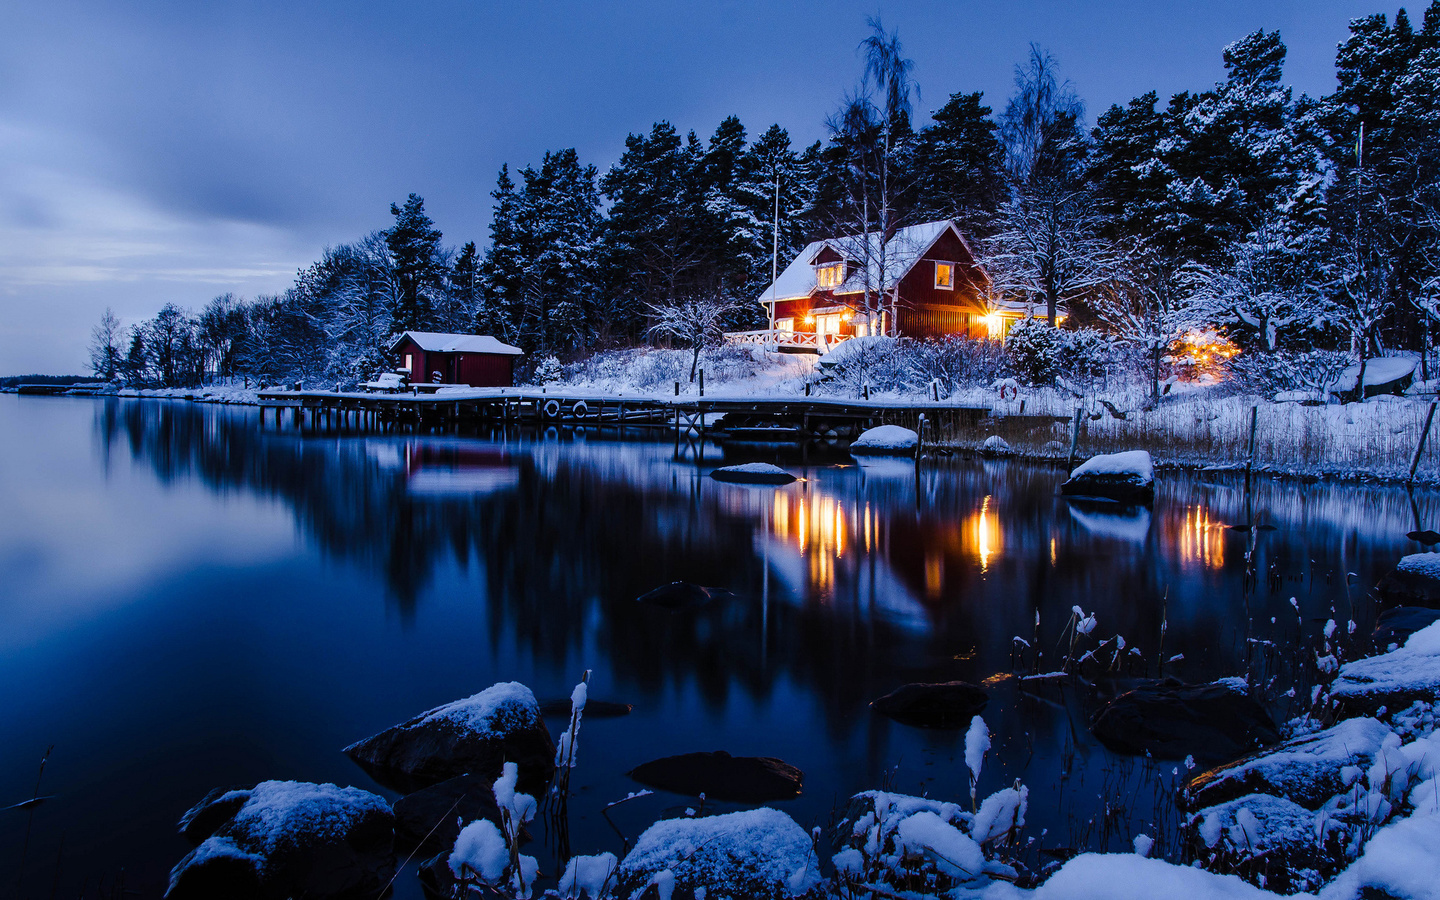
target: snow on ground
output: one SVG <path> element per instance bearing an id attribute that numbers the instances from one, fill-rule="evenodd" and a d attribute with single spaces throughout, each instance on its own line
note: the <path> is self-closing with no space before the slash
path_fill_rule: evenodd
<path id="1" fill-rule="evenodd" d="M 1365 367 L 1365 383 L 1367 387 L 1386 384 L 1401 379 L 1414 372 L 1418 364 L 1418 359 L 1411 357 L 1382 357 L 1368 360 Z M 1354 391 L 1360 372 L 1359 364 L 1344 369 L 1338 377 L 1332 390 L 1342 392 Z"/>
<path id="2" fill-rule="evenodd" d="M 1386 702 L 1386 698 L 1401 697 L 1412 699 L 1429 694 L 1440 695 L 1440 621 L 1412 634 L 1402 647 L 1384 654 L 1347 663 L 1341 666 L 1337 677 L 1330 689 L 1330 697 L 1342 701 L 1375 698 L 1377 702 Z"/>

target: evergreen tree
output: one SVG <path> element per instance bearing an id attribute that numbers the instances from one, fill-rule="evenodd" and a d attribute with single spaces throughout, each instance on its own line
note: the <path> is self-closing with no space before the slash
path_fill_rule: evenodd
<path id="1" fill-rule="evenodd" d="M 407 330 L 435 330 L 438 310 L 444 289 L 444 269 L 440 244 L 442 234 L 424 211 L 424 199 L 412 192 L 402 208 L 392 203 L 390 210 L 396 221 L 385 235 L 399 285 L 399 294 L 394 312 L 394 327 L 397 333 Z"/>
<path id="2" fill-rule="evenodd" d="M 932 114 L 933 123 L 919 131 L 915 162 L 917 218 L 929 219 L 948 218 L 959 220 L 970 234 L 982 234 L 991 227 L 994 214 L 1005 198 L 1003 167 L 1004 150 L 996 137 L 996 126 L 989 107 L 982 104 L 982 94 L 976 93 L 954 93 L 944 106 Z"/>

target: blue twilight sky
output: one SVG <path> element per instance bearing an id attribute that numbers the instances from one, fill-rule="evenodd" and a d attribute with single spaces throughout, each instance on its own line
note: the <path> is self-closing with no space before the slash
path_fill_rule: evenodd
<path id="1" fill-rule="evenodd" d="M 1290 49 L 1286 77 L 1299 90 L 1318 95 L 1332 90 L 1334 49 L 1352 16 L 1395 11 L 1394 0 L 1211 0 L 1207 2 L 1078 2 L 1070 0 L 755 2 L 483 2 L 479 0 L 412 0 L 408 2 L 111 2 L 0 0 L 0 374 L 84 371 L 89 329 L 108 304 L 127 324 L 148 317 L 166 301 L 197 308 L 219 292 L 277 292 L 325 247 L 386 226 L 388 204 L 418 191 L 449 242 L 485 241 L 493 179 L 502 161 L 523 167 L 547 150 L 571 146 L 602 170 L 617 158 L 626 135 L 662 118 L 707 136 L 727 114 L 738 114 L 753 136 L 777 121 L 802 145 L 823 136 L 823 120 L 860 74 L 856 46 L 877 10 L 914 60 L 925 111 L 939 106 L 952 92 L 979 90 L 998 109 L 1010 92 L 1014 66 L 1033 40 L 1051 50 L 1094 114 L 1147 90 L 1202 89 L 1222 77 L 1221 47 L 1256 28 L 1279 29 Z"/>

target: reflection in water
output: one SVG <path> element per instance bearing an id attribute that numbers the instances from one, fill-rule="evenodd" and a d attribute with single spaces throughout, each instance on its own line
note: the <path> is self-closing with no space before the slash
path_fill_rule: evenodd
<path id="1" fill-rule="evenodd" d="M 1191 680 L 1259 673 L 1247 638 L 1295 640 L 1288 598 L 1298 594 L 1308 629 L 1347 609 L 1410 545 L 1402 536 L 1417 525 L 1404 491 L 1259 482 L 1250 499 L 1253 515 L 1279 530 L 1249 537 L 1223 528 L 1249 516 L 1240 481 L 1171 474 L 1162 478 L 1153 512 L 1086 509 L 1057 497 L 1058 469 L 990 462 L 923 464 L 898 459 L 846 466 L 789 466 L 805 479 L 782 489 L 720 484 L 665 443 L 621 442 L 583 435 L 458 437 L 302 437 L 257 431 L 252 412 L 166 403 L 109 401 L 95 406 L 98 465 L 133 459 L 167 490 L 198 484 L 223 519 L 227 495 L 244 494 L 289 508 L 304 543 L 303 556 L 269 585 L 285 614 L 239 609 L 224 627 L 197 634 L 137 623 L 179 659 L 185 646 L 235 640 L 248 657 L 285 662 L 285 690 L 300 695 L 308 715 L 334 711 L 336 735 L 317 748 L 313 726 L 278 729 L 266 751 L 276 760 L 307 759 L 277 774 L 319 778 L 313 758 L 345 766 L 337 747 L 424 708 L 503 679 L 526 679 L 543 695 L 565 696 L 581 669 L 595 669 L 594 685 L 637 708 L 618 728 L 597 723 L 589 734 L 572 838 L 577 848 L 621 850 L 597 809 L 634 788 L 620 773 L 654 755 L 712 749 L 780 756 L 806 770 L 805 794 L 785 807 L 807 827 L 825 823 L 835 798 L 891 780 L 897 789 L 955 798 L 969 792 L 954 735 L 914 731 L 869 715 L 868 702 L 908 681 L 983 680 L 1009 671 L 1017 635 L 1045 654 L 1039 666 L 1058 667 L 1054 649 L 1075 604 L 1098 615 L 1097 639 L 1123 635 L 1134 653 L 1129 674 L 1154 676 L 1165 622 L 1163 654 L 1184 656 L 1165 672 Z M 986 765 L 986 792 L 1020 777 L 1048 799 L 1032 804 L 1032 830 L 1050 829 L 1046 843 L 1125 849 L 1130 835 L 1152 825 L 1150 804 L 1114 814 L 1115 835 L 1084 830 L 1115 793 L 1148 798 L 1170 771 L 1115 758 L 1088 738 L 1086 703 L 1039 701 L 1000 678 L 984 716 L 995 734 L 996 761 Z M 332 583 L 376 584 L 390 604 L 362 654 L 340 640 L 327 656 L 326 639 L 370 619 L 364 605 L 329 607 Z M 633 598 L 673 579 L 726 588 L 737 595 L 690 614 L 640 608 Z M 200 791 L 246 777 L 227 763 L 235 738 L 185 750 Z M 227 669 L 215 703 L 253 709 L 255 676 Z M 1245 541 L 1255 540 L 1252 571 L 1265 574 L 1246 597 Z M 342 768 L 322 775 L 368 786 L 361 773 Z M 198 670 L 217 665 L 206 651 L 182 662 Z M 153 585 L 157 609 L 181 587 Z M 145 863 L 159 874 L 175 860 L 162 855 Z M 165 810 L 153 827 L 170 829 L 175 810 Z M 1435 499 L 1425 496 L 1419 514 L 1435 516 Z M 1347 596 L 1343 571 L 1360 573 Z M 368 696 L 355 683 L 374 678 Z"/>

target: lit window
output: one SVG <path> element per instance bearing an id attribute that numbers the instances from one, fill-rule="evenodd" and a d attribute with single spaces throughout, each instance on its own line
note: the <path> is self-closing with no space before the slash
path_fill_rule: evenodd
<path id="1" fill-rule="evenodd" d="M 775 327 L 777 331 L 789 332 L 793 332 L 795 321 L 793 317 L 783 317 L 775 319 Z"/>
<path id="2" fill-rule="evenodd" d="M 816 267 L 816 280 L 818 288 L 829 289 L 839 286 L 843 280 L 844 268 L 844 263 L 835 263 Z"/>
<path id="3" fill-rule="evenodd" d="M 935 278 L 934 285 L 936 289 L 950 290 L 954 289 L 955 264 L 947 262 L 935 262 Z"/>

